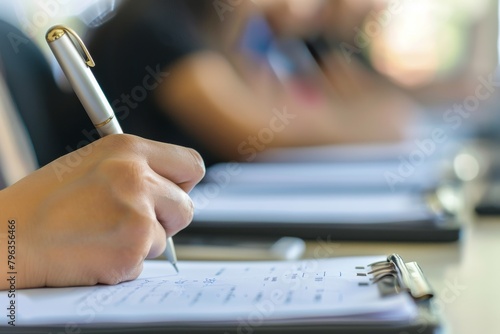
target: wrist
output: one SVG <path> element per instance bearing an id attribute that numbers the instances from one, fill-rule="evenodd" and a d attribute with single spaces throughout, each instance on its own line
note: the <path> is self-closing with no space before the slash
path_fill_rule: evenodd
<path id="1" fill-rule="evenodd" d="M 39 263 L 32 261 L 33 257 L 32 244 L 29 239 L 26 217 L 19 213 L 24 211 L 19 207 L 19 203 L 11 189 L 0 190 L 0 290 L 7 290 L 43 286 L 43 277 L 35 267 Z"/>
<path id="2" fill-rule="evenodd" d="M 4 189 L 0 191 L 0 290 L 9 290 L 9 282 L 7 281 L 8 263 L 9 258 L 8 255 L 8 220 L 7 215 L 8 205 L 6 200 L 5 193 L 8 192 Z"/>

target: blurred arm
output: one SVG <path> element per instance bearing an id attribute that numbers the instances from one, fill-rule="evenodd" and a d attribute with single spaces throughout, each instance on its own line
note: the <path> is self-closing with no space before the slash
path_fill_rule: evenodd
<path id="1" fill-rule="evenodd" d="M 170 70 L 170 75 L 157 92 L 157 97 L 164 110 L 173 110 L 171 117 L 175 118 L 185 130 L 210 145 L 213 150 L 223 154 L 227 159 L 248 160 L 250 155 L 244 153 L 249 145 L 261 150 L 272 147 L 316 145 L 351 142 L 376 141 L 388 141 L 401 139 L 404 135 L 405 122 L 414 105 L 410 101 L 388 86 L 379 84 L 375 79 L 361 75 L 351 76 L 348 68 L 340 69 L 336 77 L 343 91 L 349 92 L 348 96 L 336 93 L 329 87 L 323 104 L 306 107 L 298 103 L 275 83 L 266 78 L 260 84 L 270 86 L 270 94 L 252 89 L 223 56 L 215 52 L 207 51 L 195 54 L 183 60 Z M 257 136 L 257 144 L 250 143 Z"/>

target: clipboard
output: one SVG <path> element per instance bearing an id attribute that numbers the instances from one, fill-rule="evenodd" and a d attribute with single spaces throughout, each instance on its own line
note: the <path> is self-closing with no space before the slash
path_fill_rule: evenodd
<path id="1" fill-rule="evenodd" d="M 483 193 L 479 199 L 475 206 L 475 211 L 477 215 L 484 216 L 491 216 L 495 217 L 500 215 L 500 179 L 492 179 L 487 181 L 488 182 Z"/>
<path id="2" fill-rule="evenodd" d="M 363 163 L 334 164 L 328 163 L 289 163 L 285 164 L 254 163 L 250 164 L 220 164 L 210 168 L 203 183 L 199 184 L 190 194 L 196 207 L 193 221 L 183 233 L 201 233 L 211 235 L 233 235 L 276 236 L 285 235 L 307 239 L 314 239 L 327 236 L 333 240 L 443 242 L 452 242 L 459 239 L 462 225 L 461 217 L 444 203 L 439 194 L 443 185 L 437 175 L 431 174 L 432 166 L 421 169 L 406 180 L 405 186 L 393 191 L 387 185 L 382 175 L 388 166 L 384 163 L 378 163 L 374 166 Z"/>
<path id="3" fill-rule="evenodd" d="M 123 314 L 120 320 L 101 321 L 107 316 L 102 313 L 113 312 L 113 302 L 117 299 L 123 298 L 123 295 L 111 295 L 105 291 L 126 289 L 126 285 L 133 285 L 129 289 L 140 293 L 149 298 L 152 281 L 160 282 L 152 288 L 158 293 L 160 284 L 169 284 L 165 274 L 157 276 L 159 271 L 164 271 L 164 264 L 157 261 L 146 262 L 145 269 L 149 268 L 156 263 L 158 270 L 152 275 L 142 275 L 134 282 L 123 283 L 115 287 L 106 286 L 51 289 L 37 289 L 25 292 L 27 297 L 38 301 L 37 305 L 47 313 L 47 300 L 59 297 L 63 294 L 73 294 L 72 298 L 74 305 L 59 305 L 67 309 L 80 304 L 79 309 L 85 316 L 89 311 L 81 307 L 82 301 L 89 299 L 92 305 L 100 301 L 93 299 L 92 294 L 106 296 L 106 307 L 100 307 L 94 317 L 95 323 L 79 324 L 77 315 L 57 321 L 53 318 L 49 321 L 40 316 L 28 326 L 24 325 L 8 328 L 8 333 L 33 333 L 48 332 L 58 333 L 62 330 L 67 330 L 69 325 L 80 333 L 228 333 L 334 333 L 435 334 L 441 329 L 440 320 L 433 307 L 432 299 L 434 294 L 421 269 L 415 262 L 405 263 L 399 255 L 391 254 L 385 259 L 373 256 L 323 259 L 318 272 L 342 262 L 351 268 L 343 273 L 348 276 L 317 283 L 336 288 L 334 283 L 350 285 L 353 295 L 343 297 L 355 299 L 367 294 L 366 302 L 373 304 L 355 317 L 350 317 L 350 311 L 330 315 L 330 310 L 343 309 L 344 305 L 335 305 L 331 292 L 323 297 L 322 301 L 326 308 L 314 308 L 318 289 L 307 289 L 308 285 L 297 288 L 293 284 L 289 284 L 283 294 L 287 298 L 298 291 L 306 291 L 311 299 L 297 300 L 293 308 L 288 308 L 286 300 L 276 304 L 257 322 L 251 322 L 249 314 L 261 305 L 253 300 L 245 307 L 227 316 L 228 308 L 217 302 L 217 297 L 213 295 L 213 307 L 202 309 L 204 314 L 201 318 L 195 313 L 192 317 L 183 313 L 182 305 L 169 305 L 167 309 L 153 302 L 153 316 L 148 315 L 149 309 L 144 310 L 136 304 L 139 299 L 128 296 L 127 306 L 134 316 Z M 279 264 L 292 267 L 296 264 L 300 266 L 301 262 L 292 261 L 268 262 L 240 262 L 243 267 L 255 268 L 261 265 L 274 267 Z M 230 271 L 239 265 L 234 262 L 216 262 L 212 265 L 216 267 L 222 264 Z M 165 320 L 160 320 L 177 309 L 178 313 Z M 319 280 L 317 276 L 306 278 L 313 283 Z M 195 291 L 190 300 L 198 298 L 201 293 Z M 0 326 L 0 332 L 5 332 L 6 326 Z M 28 302 L 24 301 L 23 308 L 29 308 Z M 233 295 L 243 292 L 230 290 Z M 265 294 L 263 301 L 270 295 Z"/>

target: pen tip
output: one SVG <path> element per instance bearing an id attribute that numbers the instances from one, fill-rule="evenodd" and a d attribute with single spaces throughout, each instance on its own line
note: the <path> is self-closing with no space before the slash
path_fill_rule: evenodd
<path id="1" fill-rule="evenodd" d="M 179 273 L 179 271 L 177 265 L 174 263 L 172 264 L 177 273 Z"/>

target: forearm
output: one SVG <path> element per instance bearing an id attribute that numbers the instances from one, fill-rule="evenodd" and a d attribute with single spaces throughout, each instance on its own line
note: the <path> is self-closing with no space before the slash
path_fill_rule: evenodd
<path id="1" fill-rule="evenodd" d="M 205 53 L 191 58 L 180 64 L 170 73 L 170 82 L 160 88 L 158 94 L 162 107 L 188 132 L 210 146 L 215 152 L 223 154 L 227 159 L 246 160 L 245 145 L 255 141 L 255 149 L 259 151 L 265 148 L 316 145 L 350 142 L 395 140 L 402 137 L 404 130 L 401 124 L 408 109 L 404 102 L 391 103 L 391 109 L 386 102 L 374 107 L 370 100 L 363 103 L 363 95 L 356 97 L 355 104 L 346 103 L 328 94 L 321 103 L 311 105 L 298 103 L 293 96 L 285 94 L 280 83 L 271 83 L 263 81 L 261 85 L 268 85 L 272 88 L 271 96 L 255 92 L 240 78 L 225 59 L 213 53 Z"/>

